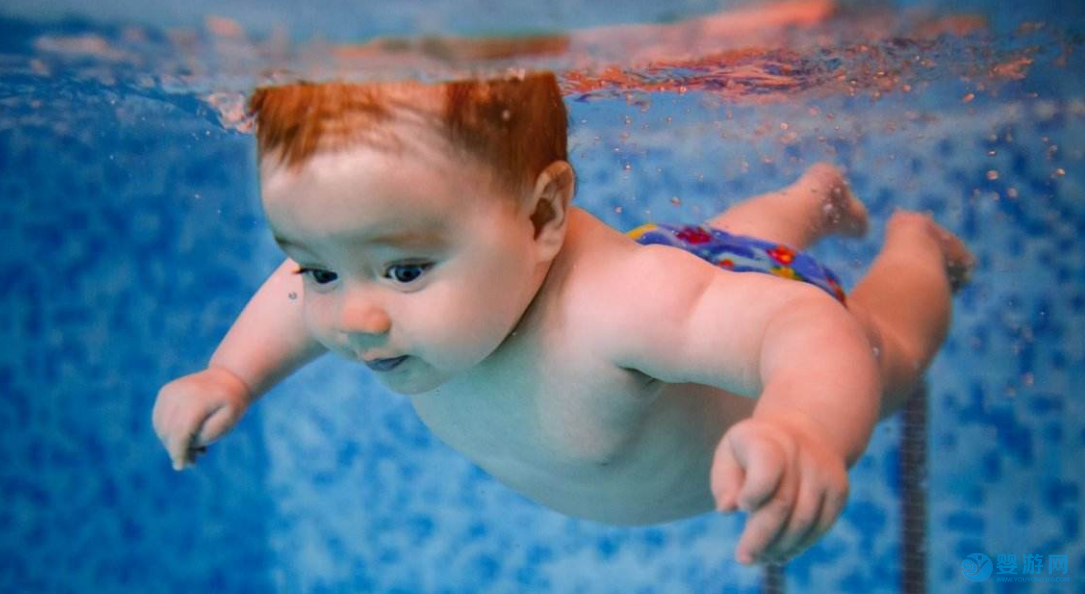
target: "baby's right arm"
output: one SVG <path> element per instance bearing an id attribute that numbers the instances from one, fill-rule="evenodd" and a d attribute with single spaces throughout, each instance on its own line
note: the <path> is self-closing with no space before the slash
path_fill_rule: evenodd
<path id="1" fill-rule="evenodd" d="M 250 404 L 291 373 L 323 353 L 325 349 L 313 339 L 304 324 L 301 279 L 294 272 L 298 266 L 288 259 L 271 275 L 246 306 L 212 356 L 207 369 L 173 380 L 159 391 L 153 414 L 155 431 L 165 446 L 177 471 L 194 462 L 196 455 L 235 426 Z"/>

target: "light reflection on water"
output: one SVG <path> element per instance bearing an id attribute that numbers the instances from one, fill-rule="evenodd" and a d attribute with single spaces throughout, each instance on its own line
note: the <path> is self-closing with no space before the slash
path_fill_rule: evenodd
<path id="1" fill-rule="evenodd" d="M 1024 23 L 1008 36 L 992 37 L 982 16 L 843 7 L 821 0 L 773 4 L 774 8 L 740 9 L 668 24 L 606 26 L 554 34 L 501 37 L 422 37 L 380 38 L 353 44 L 293 41 L 284 33 L 250 37 L 239 23 L 220 17 L 206 17 L 203 27 L 162 31 L 143 26 L 43 25 L 39 30 L 22 23 L 5 46 L 0 46 L 0 100 L 7 109 L 0 116 L 0 129 L 43 122 L 53 113 L 70 113 L 78 97 L 92 104 L 132 95 L 167 101 L 187 110 L 214 114 L 224 127 L 247 130 L 243 98 L 254 86 L 299 80 L 366 80 L 396 78 L 436 80 L 474 76 L 506 76 L 525 69 L 550 69 L 559 72 L 563 90 L 575 101 L 615 98 L 647 104 L 649 93 L 699 93 L 718 104 L 747 104 L 837 96 L 869 98 L 874 103 L 887 94 L 911 94 L 918 102 L 931 85 L 969 80 L 972 90 L 958 98 L 967 103 L 979 93 L 997 94 L 1009 83 L 1025 79 L 1039 58 L 1064 69 L 1071 42 L 1054 27 Z"/>

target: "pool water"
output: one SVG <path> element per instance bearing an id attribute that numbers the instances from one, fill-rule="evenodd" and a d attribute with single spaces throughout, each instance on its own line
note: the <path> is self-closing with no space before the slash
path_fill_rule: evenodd
<path id="1" fill-rule="evenodd" d="M 283 6 L 197 2 L 152 12 L 115 0 L 79 17 L 57 20 L 77 5 L 16 2 L 0 8 L 0 279 L 0 517 L 0 592 L 158 592 L 641 593 L 769 591 L 763 571 L 732 562 L 742 518 L 711 515 L 645 528 L 617 528 L 560 516 L 511 492 L 429 434 L 404 398 L 382 391 L 363 369 L 326 357 L 276 387 L 193 471 L 173 473 L 149 422 L 155 395 L 162 383 L 201 367 L 247 299 L 281 258 L 260 216 L 253 139 L 240 105 L 252 85 L 299 78 L 444 77 L 521 67 L 558 69 L 570 112 L 571 159 L 578 172 L 578 204 L 623 231 L 648 222 L 699 222 L 745 197 L 783 187 L 816 161 L 842 166 L 872 215 L 868 239 L 826 241 L 812 251 L 852 287 L 876 254 L 893 208 L 924 209 L 964 239 L 980 259 L 972 284 L 958 295 L 951 334 L 928 375 L 926 437 L 905 441 L 899 416 L 880 425 L 866 455 L 851 469 L 851 501 L 831 533 L 781 572 L 788 592 L 902 592 L 901 577 L 918 564 L 929 592 L 1085 592 L 1085 541 L 1082 537 L 1085 355 L 1085 82 L 1082 5 L 1043 0 L 1009 8 L 992 2 L 846 4 L 827 20 L 799 30 L 661 47 L 657 62 L 613 63 L 614 48 L 557 43 L 558 51 L 449 62 L 422 55 L 361 54 L 343 44 L 382 35 L 544 32 L 558 38 L 581 27 L 640 22 L 669 23 L 729 8 L 717 2 L 607 4 L 559 2 L 546 11 L 526 2 L 429 7 L 412 1 L 379 11 L 333 2 L 292 21 Z M 905 490 L 926 496 L 920 561 L 905 554 L 900 500 Z M 970 580 L 961 563 L 976 553 L 1002 565 L 1015 554 L 1017 583 Z M 925 478 L 903 485 L 900 454 L 921 444 L 929 453 Z"/>

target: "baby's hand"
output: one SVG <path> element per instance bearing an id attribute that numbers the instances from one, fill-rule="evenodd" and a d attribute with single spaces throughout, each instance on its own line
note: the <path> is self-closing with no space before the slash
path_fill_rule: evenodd
<path id="1" fill-rule="evenodd" d="M 711 485 L 719 511 L 732 512 L 739 508 L 750 513 L 745 529 L 736 549 L 736 561 L 745 564 L 760 562 L 784 562 L 812 544 L 830 528 L 839 515 L 847 499 L 848 481 L 844 458 L 828 445 L 828 441 L 808 419 L 784 417 L 753 417 L 735 424 L 724 436 L 716 450 L 711 475 Z"/>
<path id="2" fill-rule="evenodd" d="M 219 367 L 210 367 L 205 370 L 182 377 L 167 384 L 159 392 L 153 414 L 153 423 L 156 433 L 167 449 L 175 470 L 183 470 L 187 464 L 194 464 L 197 455 L 206 451 L 206 447 L 233 428 L 248 408 L 251 398 L 249 388 L 231 372 Z"/>

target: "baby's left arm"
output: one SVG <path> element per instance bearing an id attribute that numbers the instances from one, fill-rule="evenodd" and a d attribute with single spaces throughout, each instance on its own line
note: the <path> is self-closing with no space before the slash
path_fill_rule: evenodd
<path id="1" fill-rule="evenodd" d="M 716 450 L 712 473 L 712 488 L 720 511 L 746 510 L 751 513 L 736 555 L 741 563 L 786 558 L 805 548 L 829 528 L 842 509 L 847 493 L 846 468 L 862 454 L 878 417 L 881 384 L 877 363 L 863 328 L 838 302 L 811 285 L 761 274 L 724 272 L 689 254 L 670 248 L 652 246 L 639 250 L 629 263 L 629 282 L 656 289 L 639 299 L 604 300 L 623 304 L 602 315 L 620 330 L 606 334 L 622 338 L 605 346 L 619 364 L 671 383 L 690 382 L 717 386 L 759 400 L 751 418 L 739 422 L 727 432 Z"/>

